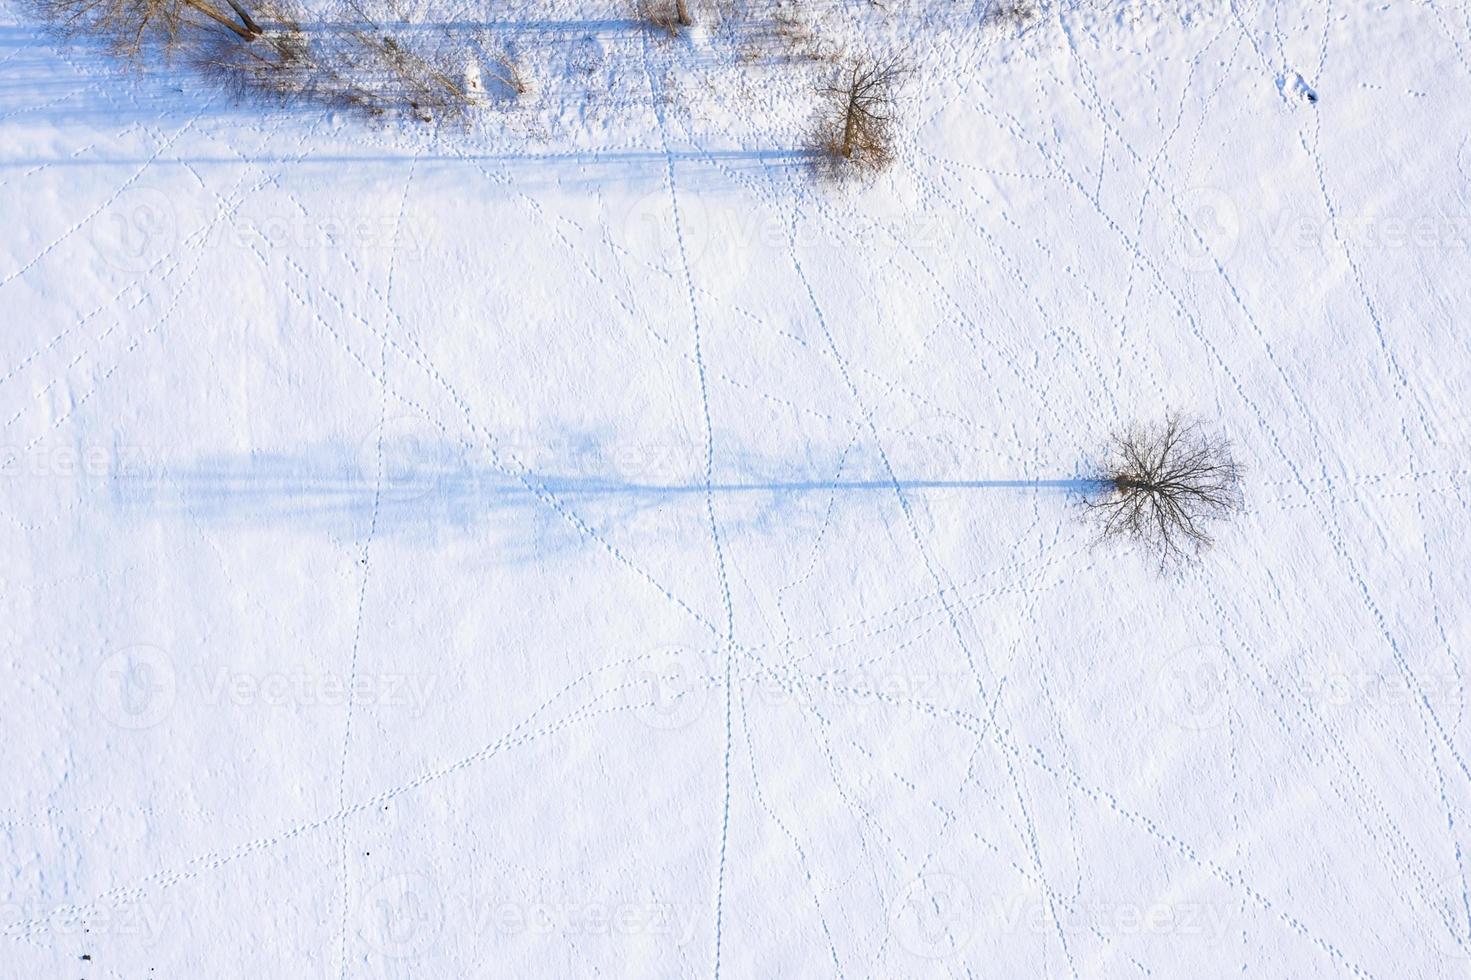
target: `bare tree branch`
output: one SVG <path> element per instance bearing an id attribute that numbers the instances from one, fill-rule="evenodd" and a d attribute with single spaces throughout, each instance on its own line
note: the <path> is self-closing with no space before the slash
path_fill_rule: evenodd
<path id="1" fill-rule="evenodd" d="M 682 29 L 693 26 L 694 22 L 690 12 L 688 0 L 637 0 L 637 7 L 640 18 L 647 23 L 664 31 L 672 37 L 678 35 Z"/>
<path id="2" fill-rule="evenodd" d="M 1088 516 L 1098 527 L 1101 540 L 1127 540 L 1155 558 L 1162 570 L 1193 560 L 1213 544 L 1210 526 L 1240 511 L 1245 504 L 1241 489 L 1242 468 L 1233 458 L 1230 441 L 1207 430 L 1202 423 L 1171 413 L 1158 426 L 1133 425 L 1115 435 L 1107 455 L 1100 465 L 1099 492 L 1084 501 Z"/>
<path id="3" fill-rule="evenodd" d="M 822 105 L 816 142 L 834 176 L 843 176 L 845 172 L 874 173 L 885 169 L 892 160 L 894 129 L 898 115 L 897 88 L 910 71 L 900 58 L 860 59 L 845 64 L 837 75 L 818 89 Z"/>
<path id="4" fill-rule="evenodd" d="M 56 31 L 65 36 L 96 36 L 106 41 L 119 56 L 136 63 L 140 62 L 149 46 L 156 46 L 167 55 L 179 42 L 202 28 L 224 30 L 242 42 L 254 41 L 263 31 L 242 0 L 225 0 L 224 6 L 212 0 L 38 0 L 39 9 Z"/>

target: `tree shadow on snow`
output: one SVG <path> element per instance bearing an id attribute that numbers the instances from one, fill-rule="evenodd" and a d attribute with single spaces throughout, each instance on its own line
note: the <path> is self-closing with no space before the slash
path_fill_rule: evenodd
<path id="1" fill-rule="evenodd" d="M 703 446 L 622 443 L 580 435 L 537 446 L 502 444 L 494 453 L 399 431 L 355 445 L 331 444 L 301 452 L 208 457 L 181 463 L 139 459 L 110 476 L 111 497 L 122 516 L 145 519 L 181 518 L 216 526 L 292 529 L 359 539 L 369 533 L 431 539 L 472 532 L 489 535 L 505 560 L 537 558 L 584 541 L 578 522 L 621 540 L 668 538 L 673 527 L 704 534 L 707 494 L 716 499 L 722 531 L 794 531 L 818 527 L 835 506 L 886 521 L 902 499 L 907 506 L 940 497 L 953 500 L 981 492 L 1087 494 L 1096 484 L 1088 479 L 967 479 L 948 474 L 890 475 L 877 463 L 805 462 L 799 470 L 788 463 L 748 458 L 720 464 L 706 485 Z"/>

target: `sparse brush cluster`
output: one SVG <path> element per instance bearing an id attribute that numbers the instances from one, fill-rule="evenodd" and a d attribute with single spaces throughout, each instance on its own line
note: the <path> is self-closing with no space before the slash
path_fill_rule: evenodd
<path id="1" fill-rule="evenodd" d="M 242 4 L 231 0 L 219 5 L 210 0 L 38 0 L 42 12 L 55 29 L 67 36 L 89 35 L 104 39 L 118 57 L 137 62 L 154 45 L 169 49 L 207 30 L 226 31 L 241 43 L 253 42 L 264 31 Z"/>
<path id="2" fill-rule="evenodd" d="M 831 31 L 831 23 L 821 25 L 812 18 L 822 7 L 799 0 L 777 0 L 766 6 L 735 3 L 740 61 L 776 63 L 809 76 L 815 116 L 806 143 L 819 174 L 839 180 L 864 179 L 885 170 L 894 159 L 900 120 L 903 82 L 913 73 L 910 64 L 902 57 L 871 52 L 843 41 L 843 31 Z"/>
<path id="3" fill-rule="evenodd" d="M 310 18 L 297 0 L 33 0 L 58 33 L 101 41 L 126 62 L 141 66 L 153 59 L 182 61 L 243 99 L 262 99 L 275 104 L 305 103 L 352 109 L 373 116 L 395 114 L 431 123 L 461 120 L 476 108 L 517 100 L 531 89 L 523 63 L 508 49 L 497 44 L 485 26 L 412 20 L 399 5 L 412 0 L 326 0 L 330 8 L 311 2 Z M 911 71 L 898 57 L 853 55 L 828 26 L 818 29 L 804 0 L 771 0 L 766 4 L 727 0 L 671 0 L 625 0 L 644 28 L 675 38 L 707 16 L 713 24 L 739 22 L 740 62 L 760 61 L 817 77 L 798 88 L 811 93 L 817 116 L 808 147 L 821 172 L 842 179 L 867 177 L 885 169 L 894 158 L 902 83 Z M 1012 7 L 993 7 L 994 16 L 1017 17 L 1028 0 L 1005 0 Z M 567 63 L 587 77 L 594 71 L 580 57 Z"/>
<path id="4" fill-rule="evenodd" d="M 241 97 L 287 102 L 301 101 L 360 110 L 372 116 L 397 111 L 426 122 L 458 119 L 488 98 L 481 80 L 487 72 L 503 93 L 515 97 L 528 89 L 517 63 L 504 51 L 487 51 L 445 30 L 410 29 L 392 0 L 371 9 L 353 0 L 342 5 L 335 20 L 304 27 L 302 11 L 286 0 L 37 0 L 49 23 L 63 36 L 98 38 L 126 61 L 141 66 L 150 56 L 185 61 Z"/>
<path id="5" fill-rule="evenodd" d="M 691 14 L 688 0 L 637 0 L 637 10 L 641 20 L 671 36 L 677 36 L 681 30 L 694 26 L 694 20 Z"/>
<path id="6" fill-rule="evenodd" d="M 1008 30 L 1018 33 L 1025 31 L 1040 17 L 1041 12 L 1036 0 L 993 0 L 983 17 L 983 26 L 999 30 Z"/>
<path id="7" fill-rule="evenodd" d="M 474 101 L 460 65 L 446 53 L 432 46 L 411 45 L 358 10 L 356 19 L 329 32 L 305 33 L 294 18 L 275 18 L 273 28 L 254 43 L 240 44 L 216 37 L 191 52 L 202 69 L 244 95 L 262 95 L 284 101 L 303 98 L 323 104 L 354 107 L 374 115 L 397 110 L 424 121 L 456 119 L 464 114 Z"/>

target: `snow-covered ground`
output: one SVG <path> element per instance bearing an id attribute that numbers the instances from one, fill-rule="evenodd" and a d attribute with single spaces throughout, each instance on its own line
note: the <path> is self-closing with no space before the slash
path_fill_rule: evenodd
<path id="1" fill-rule="evenodd" d="M 0 600 L 3 809 L 0 973 L 7 977 L 1444 977 L 1471 974 L 1471 728 L 1468 720 L 1471 227 L 1471 10 L 1447 1 L 1050 5 L 1026 31 L 980 24 L 982 4 L 813 4 L 818 21 L 913 59 L 899 163 L 867 188 L 818 183 L 803 158 L 815 68 L 744 54 L 715 26 L 671 42 L 639 30 L 617 4 L 527 2 L 496 14 L 533 71 L 533 93 L 471 127 L 376 125 L 306 107 L 270 113 L 232 103 L 181 69 L 122 77 L 97 50 L 49 41 L 23 6 L 0 7 Z M 1229 432 L 1248 470 L 1247 509 L 1198 567 L 1162 579 L 1139 556 L 1094 546 L 1066 486 L 1117 425 L 1174 407 Z"/>

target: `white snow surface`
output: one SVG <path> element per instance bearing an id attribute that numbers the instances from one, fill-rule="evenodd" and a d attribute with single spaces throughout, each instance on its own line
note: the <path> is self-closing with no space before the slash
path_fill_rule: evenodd
<path id="1" fill-rule="evenodd" d="M 1048 5 L 1026 30 L 981 25 L 982 4 L 814 4 L 850 43 L 910 53 L 899 160 L 867 186 L 818 182 L 803 157 L 817 68 L 739 54 L 712 4 L 692 37 L 659 39 L 613 3 L 508 4 L 495 23 L 530 64 L 534 90 L 470 127 L 377 124 L 304 106 L 270 111 L 236 104 L 180 67 L 124 76 L 97 49 L 50 40 L 22 5 L 0 7 L 0 595 L 3 828 L 0 976 L 21 978 L 508 977 L 1450 977 L 1471 973 L 1468 471 L 1471 12 L 1464 1 Z M 1140 555 L 1095 545 L 1069 488 L 1115 427 L 1173 407 L 1229 434 L 1248 469 L 1245 511 L 1198 566 L 1162 577 Z"/>

